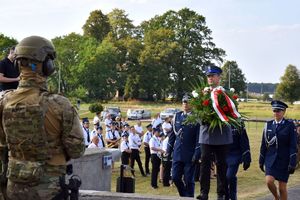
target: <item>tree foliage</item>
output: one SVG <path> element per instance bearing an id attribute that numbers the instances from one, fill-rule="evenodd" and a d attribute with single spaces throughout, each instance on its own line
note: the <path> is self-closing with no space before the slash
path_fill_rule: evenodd
<path id="1" fill-rule="evenodd" d="M 91 12 L 89 17 L 86 22 L 83 26 L 84 36 L 87 36 L 95 38 L 97 41 L 101 42 L 106 36 L 110 31 L 110 25 L 109 20 L 107 15 L 103 14 L 101 10 L 96 10 Z"/>
<path id="2" fill-rule="evenodd" d="M 245 91 L 246 89 L 246 80 L 245 76 L 242 71 L 238 66 L 238 64 L 234 61 L 226 61 L 222 68 L 223 71 L 222 76 L 222 85 L 229 88 L 234 88 L 237 94 Z"/>
<path id="3" fill-rule="evenodd" d="M 295 67 L 297 66 L 289 65 L 288 65 L 285 70 L 285 72 L 283 76 L 281 77 L 281 81 L 277 87 L 276 89 L 275 98 L 284 100 L 285 101 L 290 102 L 291 104 L 295 101 L 299 99 L 300 95 L 300 85 L 299 70 Z"/>
<path id="4" fill-rule="evenodd" d="M 9 52 L 9 48 L 17 44 L 18 43 L 16 39 L 8 37 L 1 33 L 0 34 L 0 59 L 3 59 Z"/>

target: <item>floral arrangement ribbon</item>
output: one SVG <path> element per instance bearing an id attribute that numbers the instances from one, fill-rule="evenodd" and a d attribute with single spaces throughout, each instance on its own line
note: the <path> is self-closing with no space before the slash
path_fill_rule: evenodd
<path id="1" fill-rule="evenodd" d="M 222 109 L 218 100 L 218 95 L 220 94 L 224 95 L 228 108 L 228 112 L 230 113 L 232 117 L 237 118 L 241 117 L 241 116 L 237 111 L 234 103 L 228 96 L 225 92 L 225 90 L 223 87 L 219 86 L 215 88 L 211 91 L 211 98 L 213 107 L 219 118 L 223 121 L 224 121 L 228 122 L 229 120 L 228 118 Z"/>

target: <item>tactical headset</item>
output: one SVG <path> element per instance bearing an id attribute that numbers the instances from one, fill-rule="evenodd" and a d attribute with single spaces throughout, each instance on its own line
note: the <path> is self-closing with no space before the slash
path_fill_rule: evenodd
<path id="1" fill-rule="evenodd" d="M 42 72 L 44 76 L 50 76 L 55 70 L 55 66 L 53 60 L 48 57 L 42 63 Z M 20 66 L 29 67 L 31 68 L 33 72 L 36 72 L 36 64 L 30 60 L 25 58 L 15 59 L 14 64 L 15 68 L 19 69 Z"/>

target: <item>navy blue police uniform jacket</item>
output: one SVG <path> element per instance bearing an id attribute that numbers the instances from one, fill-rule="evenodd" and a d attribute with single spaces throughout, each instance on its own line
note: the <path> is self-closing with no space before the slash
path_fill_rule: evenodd
<path id="1" fill-rule="evenodd" d="M 194 155 L 196 159 L 200 159 L 201 153 L 199 141 L 199 124 L 185 124 L 184 122 L 187 116 L 185 115 L 184 115 L 183 111 L 181 111 L 176 113 L 173 119 L 173 131 L 171 135 L 170 133 L 169 140 L 169 141 L 167 149 L 167 153 L 170 154 L 173 152 L 173 162 L 176 161 L 187 162 L 191 162 Z"/>
<path id="2" fill-rule="evenodd" d="M 296 164 L 297 144 L 297 136 L 295 127 L 293 122 L 289 120 L 283 119 L 276 129 L 276 124 L 274 120 L 268 121 L 265 126 L 263 133 L 261 145 L 260 152 L 259 164 L 263 164 L 269 169 L 276 169 L 276 173 L 280 171 L 288 177 L 288 166 L 295 168 Z"/>
<path id="3" fill-rule="evenodd" d="M 226 160 L 228 166 L 237 165 L 243 162 L 244 163 L 250 163 L 251 161 L 251 156 L 249 142 L 248 136 L 246 131 L 245 127 L 243 127 L 240 129 L 239 129 L 232 127 L 232 131 L 233 143 L 229 145 L 229 150 L 227 155 Z"/>
<path id="4" fill-rule="evenodd" d="M 209 125 L 210 124 L 204 123 L 200 125 L 200 129 L 199 142 L 200 144 L 215 145 L 227 145 L 232 143 L 233 141 L 231 127 L 227 125 L 222 126 L 222 128 L 221 130 L 218 126 L 213 129 L 210 129 L 209 131 Z"/>

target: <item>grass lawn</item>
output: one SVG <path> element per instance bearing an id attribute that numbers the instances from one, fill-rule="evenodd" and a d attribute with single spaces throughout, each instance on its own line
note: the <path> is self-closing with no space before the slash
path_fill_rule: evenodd
<path id="1" fill-rule="evenodd" d="M 264 182 L 264 175 L 260 170 L 258 166 L 258 162 L 259 150 L 261 142 L 262 131 L 264 123 L 254 122 L 247 122 L 246 125 L 249 138 L 252 157 L 252 162 L 250 168 L 244 172 L 241 165 L 238 175 L 238 199 L 245 200 L 251 200 L 269 194 L 267 187 Z M 142 177 L 138 169 L 137 163 L 135 164 L 136 174 L 135 193 L 147 194 L 166 195 L 179 196 L 175 187 L 163 187 L 161 183 L 159 183 L 159 188 L 155 190 L 150 187 L 150 177 Z M 272 119 L 272 114 L 269 103 L 240 103 L 239 110 L 250 118 L 256 118 L 258 119 L 265 118 Z M 120 102 L 116 103 L 111 103 L 106 105 L 113 106 L 120 106 L 121 110 L 125 114 L 128 108 L 146 108 L 152 110 L 152 116 L 157 112 L 159 112 L 165 108 L 170 107 L 176 107 L 180 108 L 180 104 L 169 104 L 159 103 L 159 104 L 135 102 Z M 289 105 L 290 107 L 287 112 L 287 117 L 300 119 L 300 105 Z M 119 175 L 119 171 L 118 167 L 121 163 L 115 163 L 115 169 L 113 170 L 111 186 L 112 186 L 112 191 L 116 191 L 116 180 Z M 290 177 L 288 185 L 289 186 L 300 184 L 300 168 Z M 80 112 L 79 110 L 80 117 L 88 117 L 92 119 L 94 115 L 88 112 L 88 105 L 82 105 Z M 211 180 L 210 199 L 216 199 L 216 179 Z M 199 195 L 199 181 L 195 185 L 195 195 Z M 142 161 L 144 164 L 144 153 L 141 153 Z M 147 122 L 143 122 L 143 126 L 145 126 Z M 132 125 L 135 122 L 131 122 Z"/>

